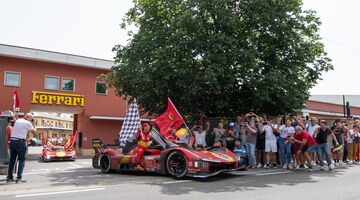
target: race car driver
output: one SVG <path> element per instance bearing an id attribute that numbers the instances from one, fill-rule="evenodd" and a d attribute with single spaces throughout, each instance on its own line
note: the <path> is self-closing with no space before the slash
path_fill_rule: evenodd
<path id="1" fill-rule="evenodd" d="M 136 137 L 138 142 L 138 146 L 136 160 L 136 164 L 137 164 L 136 168 L 139 170 L 144 170 L 144 169 L 141 165 L 141 160 L 144 154 L 144 151 L 146 151 L 152 154 L 159 154 L 160 152 L 160 150 L 154 149 L 149 149 L 148 147 L 151 145 L 152 141 L 150 130 L 150 126 L 148 123 L 144 123 L 143 126 L 143 131 L 138 131 Z"/>

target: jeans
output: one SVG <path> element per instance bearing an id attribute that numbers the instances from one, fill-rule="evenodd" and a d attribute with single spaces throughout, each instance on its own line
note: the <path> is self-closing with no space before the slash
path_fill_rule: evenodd
<path id="1" fill-rule="evenodd" d="M 325 154 L 328 166 L 332 165 L 331 164 L 330 149 L 328 143 L 319 143 L 316 145 L 316 149 L 319 161 L 320 161 L 320 166 L 324 166 L 324 164 L 322 155 L 323 151 Z"/>
<path id="2" fill-rule="evenodd" d="M 247 157 L 248 155 L 249 165 L 252 166 L 256 166 L 255 148 L 255 144 L 250 143 L 246 143 Z"/>
<path id="3" fill-rule="evenodd" d="M 286 145 L 285 142 L 286 141 L 288 141 L 287 138 L 281 138 L 280 136 L 279 142 L 281 154 L 282 164 L 285 165 L 286 163 L 286 156 L 287 158 L 287 164 L 290 164 L 291 162 L 291 144 L 289 141 Z"/>
<path id="4" fill-rule="evenodd" d="M 10 140 L 10 158 L 8 170 L 8 177 L 9 179 L 13 179 L 13 172 L 15 164 L 16 159 L 17 157 L 19 162 L 17 174 L 17 179 L 21 179 L 22 177 L 23 170 L 25 166 L 25 159 L 27 146 L 26 148 L 26 143 L 27 142 Z"/>

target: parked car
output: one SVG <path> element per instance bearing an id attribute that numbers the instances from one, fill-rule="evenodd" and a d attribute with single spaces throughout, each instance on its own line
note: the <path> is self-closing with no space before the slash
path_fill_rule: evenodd
<path id="1" fill-rule="evenodd" d="M 31 146 L 42 146 L 42 142 L 36 138 L 30 138 L 28 145 Z"/>

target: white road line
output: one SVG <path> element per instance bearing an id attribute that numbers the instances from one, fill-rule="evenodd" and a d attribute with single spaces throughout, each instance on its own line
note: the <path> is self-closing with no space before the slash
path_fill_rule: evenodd
<path id="1" fill-rule="evenodd" d="M 24 197 L 39 196 L 50 195 L 61 194 L 70 193 L 83 192 L 94 191 L 103 190 L 106 188 L 91 188 L 87 189 L 73 190 L 63 191 L 51 192 L 39 193 L 27 194 L 19 195 L 15 195 L 15 197 Z"/>
<path id="2" fill-rule="evenodd" d="M 82 166 L 72 163 L 69 163 L 75 167 L 80 168 L 82 168 Z"/>
<path id="3" fill-rule="evenodd" d="M 189 182 L 192 180 L 184 180 L 180 181 L 175 181 L 163 182 L 163 184 L 169 184 L 180 183 Z"/>
<path id="4" fill-rule="evenodd" d="M 56 173 L 54 172 L 59 173 L 71 173 L 78 172 L 82 172 L 95 171 L 93 170 L 85 170 L 75 171 L 79 168 L 73 168 L 71 169 L 66 169 L 69 171 L 45 171 L 39 172 L 41 171 L 35 172 L 31 172 L 23 173 L 23 175 L 28 175 L 41 174 Z"/>
<path id="5" fill-rule="evenodd" d="M 285 171 L 283 172 L 276 172 L 264 173 L 256 174 L 254 175 L 261 176 L 271 175 L 278 174 L 282 174 L 293 173 L 290 171 Z"/>

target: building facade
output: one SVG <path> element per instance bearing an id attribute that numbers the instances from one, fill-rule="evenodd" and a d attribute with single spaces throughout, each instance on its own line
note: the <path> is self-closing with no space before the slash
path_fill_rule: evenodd
<path id="1" fill-rule="evenodd" d="M 92 144 L 92 139 L 97 138 L 102 138 L 105 143 L 114 143 L 114 139 L 117 139 L 126 111 L 126 103 L 122 98 L 115 95 L 114 89 L 106 87 L 105 83 L 98 79 L 99 75 L 107 73 L 113 64 L 112 61 L 54 52 L 21 47 L 0 44 L 0 94 L 2 94 L 2 98 L 0 98 L 0 110 L 12 110 L 13 104 L 13 94 L 16 87 L 20 103 L 18 115 L 21 117 L 26 113 L 31 112 L 66 113 L 74 115 L 73 128 L 73 132 L 78 131 L 78 137 L 79 153 L 83 155 L 93 155 Z M 146 122 L 149 119 L 141 119 Z M 43 125 L 41 121 L 39 125 Z"/>
<path id="2" fill-rule="evenodd" d="M 68 138 L 72 136 L 73 134 L 73 126 L 74 122 L 73 118 L 71 118 L 60 116 L 56 116 L 52 114 L 42 113 L 34 113 L 34 119 L 36 119 L 37 130 L 35 134 L 31 133 L 30 131 L 29 136 L 29 137 L 33 137 L 38 139 L 41 140 L 42 138 L 42 133 L 44 133 L 44 137 L 47 138 Z"/>

